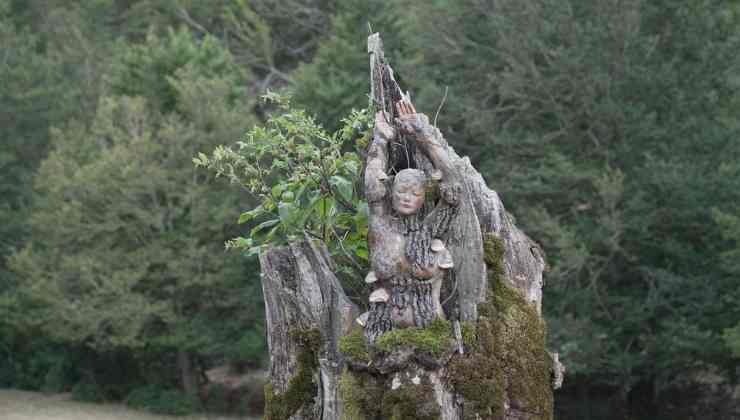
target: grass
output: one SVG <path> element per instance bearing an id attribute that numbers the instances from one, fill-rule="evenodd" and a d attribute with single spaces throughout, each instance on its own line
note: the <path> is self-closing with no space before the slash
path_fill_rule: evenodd
<path id="1" fill-rule="evenodd" d="M 235 420 L 235 417 L 229 417 L 204 414 L 182 417 L 155 415 L 131 409 L 119 404 L 94 404 L 71 401 L 68 394 L 60 394 L 48 395 L 40 393 L 11 390 L 0 390 L 0 419 L 7 420 L 175 420 L 179 419 L 186 420 Z"/>

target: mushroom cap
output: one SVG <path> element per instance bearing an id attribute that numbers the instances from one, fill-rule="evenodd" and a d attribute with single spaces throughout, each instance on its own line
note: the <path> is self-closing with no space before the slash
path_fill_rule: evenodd
<path id="1" fill-rule="evenodd" d="M 439 252 L 446 249 L 444 242 L 439 239 L 433 239 L 431 243 L 431 250 L 435 252 Z"/>
<path id="2" fill-rule="evenodd" d="M 390 296 L 388 292 L 385 288 L 378 288 L 370 294 L 369 300 L 371 303 L 386 302 L 390 299 Z"/>
<path id="3" fill-rule="evenodd" d="M 374 272 L 375 271 L 371 271 L 366 275 L 365 279 L 365 283 L 369 284 L 377 282 L 377 278 Z"/>
<path id="4" fill-rule="evenodd" d="M 435 170 L 431 172 L 430 177 L 432 180 L 437 181 L 441 180 L 443 178 L 443 174 L 442 171 L 438 170 Z"/>
<path id="5" fill-rule="evenodd" d="M 361 326 L 364 327 L 366 326 L 369 315 L 369 312 L 365 312 L 358 317 L 357 317 L 355 321 Z"/>
<path id="6" fill-rule="evenodd" d="M 445 250 L 439 254 L 438 265 L 440 268 L 445 269 L 449 269 L 454 267 L 454 262 L 451 254 L 449 250 Z"/>

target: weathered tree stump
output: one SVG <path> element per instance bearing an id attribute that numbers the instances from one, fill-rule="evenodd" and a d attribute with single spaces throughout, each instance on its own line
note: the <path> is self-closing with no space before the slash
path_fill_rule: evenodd
<path id="1" fill-rule="evenodd" d="M 318 419 L 341 419 L 341 399 L 337 397 L 338 383 L 343 367 L 343 358 L 338 350 L 339 339 L 348 332 L 358 313 L 356 306 L 347 298 L 333 272 L 331 261 L 324 245 L 310 240 L 274 248 L 260 255 L 262 285 L 265 303 L 268 344 L 270 355 L 270 383 L 266 392 L 267 418 Z"/>
<path id="2" fill-rule="evenodd" d="M 325 245 L 308 239 L 290 246 L 268 249 L 260 255 L 267 320 L 271 383 L 267 390 L 266 419 L 552 419 L 553 387 L 562 383 L 562 364 L 546 350 L 546 332 L 541 312 L 544 260 L 542 249 L 516 226 L 495 191 L 491 190 L 467 158 L 459 157 L 426 118 L 417 113 L 395 81 L 390 67 L 385 61 L 379 35 L 369 37 L 372 95 L 380 114 L 392 122 L 384 126 L 379 119 L 370 149 L 364 183 L 371 210 L 371 253 L 374 271 L 367 277 L 378 284 L 371 298 L 371 311 L 355 323 L 358 311 L 345 295 L 334 273 Z M 401 178 L 431 175 L 440 186 L 432 216 L 423 217 L 423 202 L 389 196 L 389 172 L 396 172 L 395 195 Z M 399 233 L 393 233 L 392 222 L 401 227 Z M 445 301 L 443 310 L 438 301 L 440 292 Z M 415 186 L 403 184 L 401 194 Z M 439 292 L 439 282 L 447 282 Z"/>

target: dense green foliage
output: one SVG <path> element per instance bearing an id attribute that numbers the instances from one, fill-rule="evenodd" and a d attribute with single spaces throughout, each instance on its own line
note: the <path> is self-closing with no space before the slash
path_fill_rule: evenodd
<path id="1" fill-rule="evenodd" d="M 281 244 L 307 237 L 318 239 L 328 244 L 346 289 L 356 298 L 368 293 L 367 286 L 362 280 L 369 267 L 367 242 L 368 224 L 368 205 L 362 197 L 358 182 L 361 164 L 359 153 L 368 143 L 371 130 L 369 112 L 352 110 L 339 130 L 330 135 L 304 111 L 292 109 L 287 98 L 271 93 L 263 98 L 268 102 L 276 103 L 278 107 L 262 126 L 253 128 L 234 147 L 218 146 L 210 156 L 201 152 L 193 161 L 196 166 L 205 168 L 250 192 L 258 202 L 257 206 L 239 215 L 239 223 L 253 225 L 247 237 L 236 237 L 226 242 L 227 249 L 243 249 L 249 255 L 257 254 L 263 246 Z"/>
<path id="2" fill-rule="evenodd" d="M 459 152 L 468 154 L 526 231 L 545 247 L 550 265 L 544 301 L 551 345 L 568 367 L 567 388 L 555 399 L 566 418 L 657 417 L 675 403 L 669 396 L 696 373 L 711 372 L 731 383 L 740 353 L 740 143 L 738 139 L 740 12 L 734 2 L 707 0 L 670 1 L 466 0 L 407 1 L 257 0 L 150 0 L 42 1 L 0 0 L 0 386 L 75 392 L 82 399 L 126 399 L 154 409 L 177 387 L 182 391 L 205 369 L 225 362 L 242 367 L 259 365 L 265 357 L 260 290 L 255 257 L 222 251 L 224 242 L 245 250 L 307 234 L 329 241 L 353 297 L 362 295 L 361 271 L 366 263 L 366 209 L 356 184 L 370 117 L 368 103 L 366 38 L 369 24 L 383 35 L 390 59 L 420 110 L 437 117 L 438 126 Z M 257 100 L 269 89 L 290 94 L 295 108 L 287 108 L 282 95 L 270 94 L 268 103 Z M 218 172 L 243 187 L 240 191 L 211 176 Z M 590 398 L 606 402 L 599 409 L 588 406 Z"/>

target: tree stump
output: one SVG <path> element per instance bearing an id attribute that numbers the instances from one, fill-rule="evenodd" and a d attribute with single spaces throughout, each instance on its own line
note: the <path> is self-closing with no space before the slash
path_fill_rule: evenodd
<path id="1" fill-rule="evenodd" d="M 324 244 L 308 239 L 285 247 L 270 248 L 260 255 L 270 354 L 270 384 L 267 389 L 266 419 L 551 419 L 553 415 L 553 387 L 561 385 L 563 369 L 556 356 L 546 350 L 546 332 L 541 313 L 544 255 L 540 247 L 516 227 L 495 191 L 491 190 L 467 158 L 458 156 L 428 119 L 415 110 L 394 79 L 392 69 L 385 60 L 378 33 L 368 37 L 371 72 L 371 96 L 379 112 L 373 142 L 369 147 L 365 176 L 365 193 L 371 209 L 370 247 L 373 273 L 368 274 L 368 282 L 378 283 L 371 297 L 371 311 L 358 318 L 358 309 L 343 293 Z M 435 198 L 414 198 L 415 177 L 430 178 L 438 189 Z"/>

